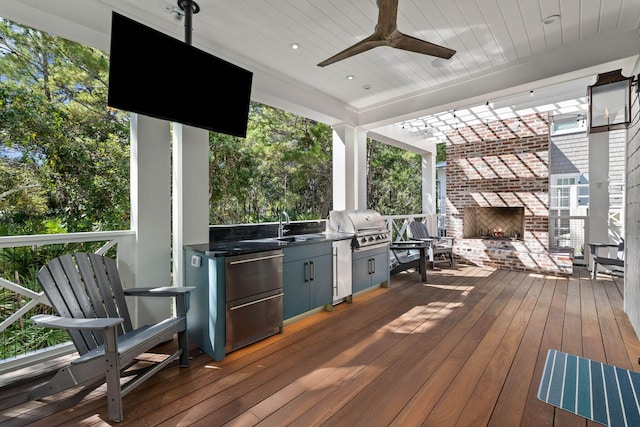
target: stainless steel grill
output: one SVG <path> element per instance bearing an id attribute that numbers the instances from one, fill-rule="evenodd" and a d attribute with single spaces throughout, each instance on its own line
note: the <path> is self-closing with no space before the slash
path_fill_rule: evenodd
<path id="1" fill-rule="evenodd" d="M 355 250 L 368 248 L 379 245 L 388 245 L 390 242 L 390 232 L 386 227 L 385 222 L 381 215 L 377 211 L 370 209 L 357 209 L 355 210 L 334 210 L 329 212 L 329 228 L 334 231 L 345 233 L 353 233 L 352 248 Z"/>

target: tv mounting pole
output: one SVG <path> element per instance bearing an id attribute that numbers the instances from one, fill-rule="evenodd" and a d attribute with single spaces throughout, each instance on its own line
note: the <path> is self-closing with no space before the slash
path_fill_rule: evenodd
<path id="1" fill-rule="evenodd" d="M 181 10 L 185 12 L 185 41 L 188 45 L 192 45 L 192 18 L 193 14 L 197 14 L 200 10 L 200 8 L 196 2 L 192 0 L 178 0 L 177 4 Z"/>

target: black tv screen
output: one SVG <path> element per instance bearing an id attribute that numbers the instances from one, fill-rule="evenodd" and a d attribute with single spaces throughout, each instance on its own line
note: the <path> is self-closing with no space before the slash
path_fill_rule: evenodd
<path id="1" fill-rule="evenodd" d="M 112 17 L 108 95 L 108 105 L 111 107 L 240 137 L 246 137 L 247 126 L 253 73 L 172 37 L 137 22 L 113 11 Z"/>

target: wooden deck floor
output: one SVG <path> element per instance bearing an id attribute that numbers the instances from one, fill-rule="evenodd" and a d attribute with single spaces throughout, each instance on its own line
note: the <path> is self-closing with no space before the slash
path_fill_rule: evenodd
<path id="1" fill-rule="evenodd" d="M 587 426 L 586 420 L 536 400 L 536 393 L 548 348 L 553 348 L 639 371 L 640 344 L 622 308 L 622 283 L 602 276 L 591 282 L 587 270 L 578 270 L 569 278 L 502 270 L 493 271 L 461 265 L 454 268 L 428 272 L 428 284 L 419 283 L 419 274 L 409 271 L 392 276 L 391 288 L 381 288 L 356 297 L 352 304 L 342 303 L 331 312 L 320 312 L 286 326 L 283 333 L 228 355 L 221 363 L 194 348 L 190 368 L 167 367 L 124 398 L 125 419 L 120 426 L 317 426 L 500 426 Z M 26 402 L 24 386 L 0 389 L 0 424 L 40 426 L 71 425 L 92 426 L 107 425 L 105 388 L 80 388 L 73 393 L 59 394 L 40 402 Z"/>

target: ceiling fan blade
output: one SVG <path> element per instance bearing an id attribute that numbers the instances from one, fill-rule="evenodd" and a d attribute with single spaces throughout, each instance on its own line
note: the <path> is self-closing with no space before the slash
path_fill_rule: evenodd
<path id="1" fill-rule="evenodd" d="M 374 34 L 353 45 L 333 56 L 317 64 L 318 66 L 323 67 L 366 51 L 376 47 L 386 45 L 386 41 L 378 36 L 375 32 Z"/>
<path id="2" fill-rule="evenodd" d="M 457 51 L 406 35 L 397 30 L 397 24 L 398 0 L 377 0 L 377 4 L 379 9 L 378 21 L 376 25 L 374 33 L 365 39 L 335 55 L 316 65 L 323 67 L 379 46 L 386 46 L 428 55 L 441 58 L 450 59 Z"/>
<path id="3" fill-rule="evenodd" d="M 392 36 L 388 39 L 388 45 L 392 47 L 423 54 L 446 59 L 450 59 L 457 51 L 448 48 L 425 41 L 402 33 L 396 30 Z"/>
<path id="4" fill-rule="evenodd" d="M 379 8 L 378 21 L 376 27 L 376 32 L 381 32 L 383 35 L 388 37 L 397 27 L 397 22 L 398 0 L 378 0 L 377 3 Z"/>

